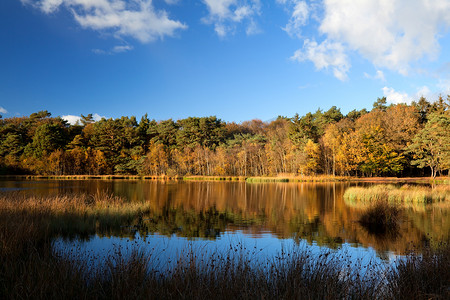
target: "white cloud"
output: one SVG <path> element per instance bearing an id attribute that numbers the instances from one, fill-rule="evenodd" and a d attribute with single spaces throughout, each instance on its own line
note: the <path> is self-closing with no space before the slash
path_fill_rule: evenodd
<path id="1" fill-rule="evenodd" d="M 106 119 L 106 118 L 105 116 L 101 116 L 97 113 L 94 113 L 93 116 L 93 120 L 96 121 L 96 122 L 101 120 L 102 119 Z"/>
<path id="2" fill-rule="evenodd" d="M 255 17 L 260 14 L 261 5 L 259 0 L 203 0 L 208 10 L 208 15 L 201 20 L 206 24 L 213 24 L 216 34 L 221 37 L 224 37 L 235 30 L 237 24 L 245 22 L 246 24 L 246 31 L 247 35 L 255 34 L 260 32 L 255 20 Z"/>
<path id="3" fill-rule="evenodd" d="M 445 99 L 448 94 L 449 96 L 450 92 L 450 80 L 446 79 L 440 79 L 438 83 L 434 86 L 429 87 L 427 86 L 423 86 L 418 89 L 415 95 L 416 100 L 419 100 L 422 96 L 426 98 L 428 101 L 433 102 L 437 101 L 441 95 L 444 99 Z"/>
<path id="4" fill-rule="evenodd" d="M 428 86 L 423 86 L 417 91 L 416 96 L 417 99 L 421 99 L 419 98 L 422 97 L 422 96 L 429 100 L 432 96 L 433 98 L 433 93 L 431 91 Z"/>
<path id="5" fill-rule="evenodd" d="M 110 53 L 106 51 L 101 49 L 92 49 L 92 52 L 96 54 L 102 55 L 103 54 L 108 54 Z"/>
<path id="6" fill-rule="evenodd" d="M 406 93 L 398 92 L 396 91 L 392 88 L 387 87 L 383 87 L 382 89 L 383 93 L 387 100 L 387 102 L 394 104 L 405 103 L 409 104 L 411 103 L 413 99 Z"/>
<path id="7" fill-rule="evenodd" d="M 438 39 L 441 32 L 445 30 L 450 24 L 450 0 L 437 0 L 433 1 L 421 0 L 369 0 L 363 1 L 341 0 L 324 0 L 325 14 L 320 26 L 320 32 L 326 35 L 328 39 L 345 44 L 348 50 L 356 51 L 369 60 L 376 66 L 383 67 L 393 70 L 405 75 L 410 71 L 410 64 L 423 57 L 434 58 L 438 55 L 439 49 Z"/>
<path id="8" fill-rule="evenodd" d="M 44 0 L 46 1 L 41 1 L 41 5 L 40 6 L 42 10 L 46 13 L 51 13 L 58 9 L 58 7 L 62 4 L 63 0 Z"/>
<path id="9" fill-rule="evenodd" d="M 80 125 L 81 123 L 81 118 L 80 116 L 70 115 L 64 115 L 60 117 L 65 120 L 70 124 L 73 125 L 75 125 L 78 121 Z M 97 113 L 96 113 L 92 115 L 93 119 L 95 122 L 99 121 L 103 118 L 107 118 L 103 116 L 101 116 Z"/>
<path id="10" fill-rule="evenodd" d="M 80 125 L 81 118 L 80 116 L 70 115 L 64 115 L 60 117 L 62 118 L 62 119 L 67 121 L 69 124 L 74 125 L 78 122 Z"/>
<path id="11" fill-rule="evenodd" d="M 246 34 L 249 35 L 253 35 L 258 34 L 262 32 L 261 30 L 255 21 L 251 21 L 246 30 Z"/>
<path id="12" fill-rule="evenodd" d="M 418 101 L 421 97 L 425 97 L 429 102 L 434 102 L 438 100 L 440 96 L 448 95 L 450 91 L 450 81 L 443 80 L 435 86 L 430 87 L 425 85 L 421 87 L 417 88 L 416 92 L 410 95 L 404 92 L 398 92 L 393 88 L 385 87 L 382 89 L 384 94 L 386 97 L 388 102 L 393 104 L 404 103 L 410 104 L 413 101 Z"/>
<path id="13" fill-rule="evenodd" d="M 301 28 L 307 23 L 310 13 L 310 9 L 308 5 L 305 1 L 293 0 L 288 1 L 284 0 L 277 0 L 278 3 L 286 5 L 289 4 L 293 6 L 291 16 L 287 25 L 282 29 L 285 31 L 292 37 L 301 37 Z"/>
<path id="14" fill-rule="evenodd" d="M 92 49 L 92 52 L 96 54 L 103 55 L 112 55 L 121 53 L 125 52 L 130 51 L 133 49 L 133 46 L 127 45 L 118 45 L 116 46 L 115 46 L 109 50 L 97 49 Z"/>
<path id="15" fill-rule="evenodd" d="M 301 31 L 303 26 L 309 26 L 311 22 L 319 22 L 318 34 L 324 36 L 320 39 L 326 41 L 329 45 L 336 44 L 341 45 L 343 55 L 348 56 L 350 52 L 358 54 L 366 59 L 376 67 L 388 69 L 407 76 L 411 71 L 419 72 L 420 66 L 416 65 L 416 69 L 412 68 L 416 62 L 420 63 L 426 60 L 434 60 L 439 56 L 440 50 L 439 38 L 446 33 L 450 26 L 450 0 L 366 0 L 362 1 L 346 0 L 328 0 L 307 2 L 299 0 L 275 0 L 280 4 L 284 5 L 289 9 L 291 16 L 288 23 L 284 29 L 289 35 L 299 37 L 306 33 Z M 380 73 L 369 78 L 384 80 L 384 74 Z M 306 40 L 316 40 L 314 33 L 310 34 Z M 347 73 L 349 69 L 341 68 L 338 73 Z M 319 51 L 318 56 L 324 56 L 327 52 Z M 322 58 L 309 57 L 314 62 Z M 350 67 L 350 61 L 346 66 Z"/>
<path id="16" fill-rule="evenodd" d="M 450 79 L 440 79 L 437 85 L 438 88 L 441 94 L 442 92 L 445 95 L 450 95 Z"/>
<path id="17" fill-rule="evenodd" d="M 376 74 L 374 78 L 377 79 L 378 79 L 384 82 L 386 81 L 384 74 L 381 70 L 377 70 Z"/>
<path id="18" fill-rule="evenodd" d="M 120 53 L 132 50 L 133 48 L 132 46 L 126 45 L 121 45 L 113 47 L 112 52 L 116 53 Z"/>
<path id="19" fill-rule="evenodd" d="M 371 75 L 367 73 L 364 72 L 364 77 L 368 78 L 369 79 L 377 79 L 383 82 L 385 82 L 386 81 L 385 76 L 383 71 L 379 70 L 377 70 L 375 74 L 376 75 Z"/>
<path id="20" fill-rule="evenodd" d="M 4 108 L 0 106 L 0 113 L 2 113 L 6 114 L 7 112 L 8 111 Z"/>
<path id="21" fill-rule="evenodd" d="M 350 63 L 347 56 L 344 52 L 344 47 L 339 43 L 334 43 L 326 40 L 320 44 L 314 41 L 306 40 L 304 42 L 303 49 L 298 49 L 290 59 L 300 62 L 308 60 L 314 63 L 317 70 L 322 70 L 331 68 L 335 77 L 342 81 L 347 80 L 347 73 L 350 67 Z"/>
<path id="22" fill-rule="evenodd" d="M 118 0 L 41 0 L 33 3 L 28 0 L 20 0 L 26 4 L 30 4 L 48 14 L 56 11 L 61 7 L 66 7 L 73 15 L 75 19 L 83 28 L 104 31 L 111 31 L 116 38 L 131 37 L 136 39 L 143 43 L 147 43 L 166 36 L 173 36 L 177 30 L 186 29 L 187 25 L 175 20 L 170 19 L 166 11 L 162 10 L 156 10 L 153 6 L 151 0 L 134 0 L 130 1 Z"/>

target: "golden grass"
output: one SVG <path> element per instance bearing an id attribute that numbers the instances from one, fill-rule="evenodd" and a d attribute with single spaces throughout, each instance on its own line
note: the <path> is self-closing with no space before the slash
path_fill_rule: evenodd
<path id="1" fill-rule="evenodd" d="M 33 216 L 39 216 L 37 222 L 46 226 L 51 234 L 60 234 L 64 236 L 85 236 L 99 232 L 104 232 L 119 231 L 122 226 L 129 225 L 133 223 L 144 214 L 150 212 L 150 203 L 146 202 L 129 202 L 122 198 L 98 191 L 95 195 L 71 195 L 42 197 L 36 196 L 27 196 L 20 194 L 14 194 L 4 195 L 0 197 L 0 213 L 4 215 Z"/>
<path id="2" fill-rule="evenodd" d="M 252 183 L 277 182 L 334 182 L 349 181 L 351 177 L 337 176 L 326 175 L 308 176 L 296 176 L 292 174 L 280 174 L 276 176 L 270 176 L 248 177 L 245 182 Z"/>
<path id="3" fill-rule="evenodd" d="M 407 204 L 408 203 L 434 203 L 450 201 L 450 185 L 439 185 L 434 187 L 420 186 L 404 185 L 400 187 L 397 187 L 393 185 L 376 185 L 368 187 L 351 187 L 346 190 L 344 196 L 344 200 L 349 203 L 363 203 L 361 204 L 372 203 L 379 201 L 387 201 L 391 203 Z"/>

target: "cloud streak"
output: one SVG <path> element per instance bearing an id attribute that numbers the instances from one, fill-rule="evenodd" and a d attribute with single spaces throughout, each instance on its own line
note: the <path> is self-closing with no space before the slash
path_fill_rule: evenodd
<path id="1" fill-rule="evenodd" d="M 296 37 L 301 38 L 302 36 L 302 27 L 306 25 L 310 16 L 311 9 L 308 4 L 304 1 L 296 0 L 277 0 L 278 3 L 286 5 L 290 7 L 291 13 L 290 19 L 284 28 L 281 28 L 292 37 Z"/>

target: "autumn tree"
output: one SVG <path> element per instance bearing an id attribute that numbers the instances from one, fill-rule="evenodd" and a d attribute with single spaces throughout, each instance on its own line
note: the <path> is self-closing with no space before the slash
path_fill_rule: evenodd
<path id="1" fill-rule="evenodd" d="M 430 117 L 424 128 L 416 134 L 409 148 L 414 155 L 414 159 L 411 163 L 418 166 L 420 168 L 429 167 L 431 170 L 431 175 L 434 179 L 439 171 L 440 172 L 450 169 L 450 115 L 447 111 L 441 114 L 435 113 L 429 116 Z"/>

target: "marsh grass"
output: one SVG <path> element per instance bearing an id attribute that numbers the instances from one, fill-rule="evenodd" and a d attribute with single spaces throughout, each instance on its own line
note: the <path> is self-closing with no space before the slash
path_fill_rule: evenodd
<path id="1" fill-rule="evenodd" d="M 400 187 L 397 187 L 393 185 L 376 185 L 368 187 L 351 187 L 346 190 L 344 196 L 345 201 L 352 204 L 362 203 L 360 204 L 373 203 L 380 201 L 387 201 L 391 203 L 397 203 L 402 204 L 415 203 L 422 204 L 443 202 L 450 201 L 450 185 L 439 185 L 434 187 L 420 186 L 404 185 Z"/>
<path id="2" fill-rule="evenodd" d="M 319 175 L 321 176 L 297 176 L 290 174 L 280 174 L 275 177 L 263 177 L 265 176 L 257 177 L 248 177 L 245 182 L 252 183 L 277 182 L 334 182 L 347 181 L 351 179 L 349 177 L 337 176 Z"/>
<path id="3" fill-rule="evenodd" d="M 59 234 L 69 236 L 83 236 L 94 234 L 97 232 L 106 232 L 120 230 L 121 226 L 129 225 L 144 214 L 150 212 L 150 204 L 147 202 L 129 202 L 122 198 L 103 192 L 98 191 L 94 194 L 90 195 L 83 194 L 77 195 L 64 195 L 44 197 L 36 196 L 26 196 L 22 194 L 14 193 L 0 197 L 0 212 L 10 216 L 21 217 L 32 216 L 35 221 L 40 226 L 45 226 L 47 230 L 50 234 Z"/>
<path id="4" fill-rule="evenodd" d="M 181 178 L 186 181 L 245 181 L 246 179 L 246 177 L 242 176 L 185 176 Z"/>
<path id="5" fill-rule="evenodd" d="M 102 299 L 302 299 L 448 299 L 450 284 L 450 247 L 448 242 L 436 249 L 432 248 L 423 253 L 411 252 L 405 259 L 399 259 L 394 266 L 373 261 L 363 264 L 360 260 L 355 261 L 343 251 L 327 250 L 316 251 L 298 246 L 283 250 L 271 258 L 264 257 L 261 249 L 247 247 L 241 243 L 231 244 L 228 249 L 209 252 L 199 249 L 187 248 L 181 252 L 172 264 L 168 263 L 166 270 L 161 271 L 158 253 L 136 247 L 126 253 L 120 249 L 108 255 L 96 257 L 97 263 L 84 259 L 83 253 L 74 250 L 71 255 L 54 250 L 53 240 L 57 231 L 50 225 L 55 215 L 75 214 L 99 216 L 105 214 L 113 218 L 123 215 L 119 210 L 130 204 L 119 198 L 99 193 L 98 195 L 82 196 L 70 196 L 47 198 L 16 196 L 0 198 L 0 295 L 7 299 L 59 299 L 63 298 Z M 146 207 L 137 205 L 126 213 L 137 213 Z"/>

